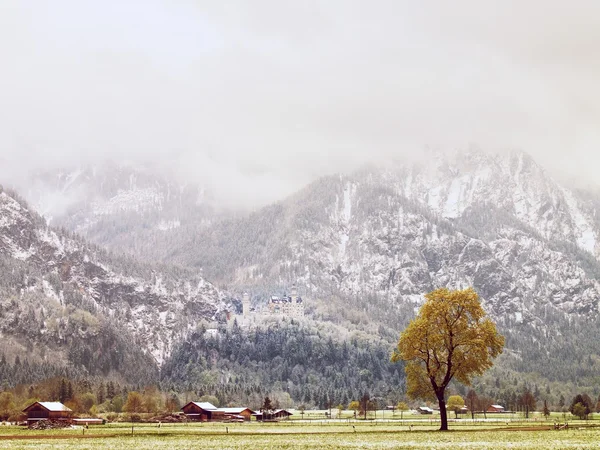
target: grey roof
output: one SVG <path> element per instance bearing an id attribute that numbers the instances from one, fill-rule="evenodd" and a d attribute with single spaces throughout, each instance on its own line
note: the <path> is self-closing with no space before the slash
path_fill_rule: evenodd
<path id="1" fill-rule="evenodd" d="M 73 411 L 60 402 L 39 402 L 41 405 L 50 411 Z"/>
<path id="2" fill-rule="evenodd" d="M 191 402 L 193 403 L 199 407 L 205 410 L 217 410 L 217 408 L 215 406 L 208 402 Z"/>
<path id="3" fill-rule="evenodd" d="M 218 408 L 217 411 L 218 411 L 231 414 L 238 414 L 246 410 L 248 410 L 252 413 L 254 413 L 254 411 L 249 408 L 245 407 L 228 407 L 226 408 Z"/>
<path id="4" fill-rule="evenodd" d="M 66 411 L 68 412 L 73 411 L 72 410 L 64 405 L 60 402 L 38 402 L 39 404 L 49 411 Z"/>

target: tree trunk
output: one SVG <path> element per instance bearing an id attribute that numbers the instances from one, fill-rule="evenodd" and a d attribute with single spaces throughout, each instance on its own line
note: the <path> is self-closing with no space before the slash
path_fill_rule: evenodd
<path id="1" fill-rule="evenodd" d="M 441 422 L 440 431 L 448 431 L 448 423 L 446 405 L 444 398 L 444 397 L 443 393 L 441 396 L 438 396 L 438 401 L 440 410 L 440 414 Z"/>

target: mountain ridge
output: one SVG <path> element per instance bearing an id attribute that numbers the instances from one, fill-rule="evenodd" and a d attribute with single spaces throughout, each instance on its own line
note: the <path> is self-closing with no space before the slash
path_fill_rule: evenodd
<path id="1" fill-rule="evenodd" d="M 166 271 L 166 266 L 150 266 L 112 255 L 74 235 L 48 226 L 42 217 L 30 211 L 24 201 L 9 191 L 0 192 L 0 255 L 8 268 L 22 273 L 21 277 L 2 278 L 0 285 L 5 299 L 15 299 L 34 296 L 35 322 L 39 329 L 35 339 L 61 341 L 61 327 L 49 328 L 49 322 L 65 323 L 67 329 L 69 321 L 81 316 L 83 321 L 98 327 L 99 320 L 113 322 L 130 335 L 142 352 L 150 356 L 159 365 L 170 352 L 173 344 L 195 329 L 201 320 L 212 320 L 227 309 L 227 296 L 192 270 L 173 267 Z M 4 327 L 4 332 L 10 335 L 11 327 Z"/>

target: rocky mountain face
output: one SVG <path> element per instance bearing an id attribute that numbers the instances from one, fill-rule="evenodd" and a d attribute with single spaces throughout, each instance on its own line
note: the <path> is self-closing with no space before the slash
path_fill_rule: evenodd
<path id="1" fill-rule="evenodd" d="M 44 219 L 33 211 L 14 193 L 3 191 L 0 195 L 0 259 L 2 266 L 0 281 L 0 329 L 5 343 L 13 342 L 28 349 L 35 360 L 51 358 L 52 362 L 85 368 L 89 373 L 127 373 L 134 378 L 155 371 L 164 358 L 170 354 L 173 344 L 186 336 L 204 319 L 212 320 L 226 307 L 224 294 L 196 273 L 185 269 L 137 263 L 133 260 L 115 256 L 63 230 L 49 227 Z"/>
<path id="2" fill-rule="evenodd" d="M 365 170 L 352 175 L 320 179 L 293 197 L 241 219 L 232 219 L 206 230 L 201 230 L 177 250 L 173 249 L 168 258 L 189 265 L 201 266 L 210 278 L 219 281 L 233 278 L 240 285 L 260 284 L 268 280 L 274 284 L 287 285 L 296 280 L 307 290 L 321 296 L 335 291 L 348 296 L 376 295 L 389 299 L 390 304 L 408 301 L 418 302 L 423 293 L 441 286 L 474 286 L 502 321 L 534 320 L 536 307 L 553 308 L 569 314 L 595 314 L 598 309 L 599 282 L 598 239 L 600 230 L 595 205 L 583 195 L 561 186 L 523 153 L 499 157 L 471 150 L 450 158 L 431 158 L 429 164 Z"/>
<path id="3" fill-rule="evenodd" d="M 598 218 L 600 195 L 594 192 L 580 192 L 560 184 L 524 152 L 498 155 L 472 149 L 451 154 L 424 154 L 420 163 L 400 163 L 383 168 L 371 167 L 352 174 L 321 178 L 287 199 L 245 215 L 218 215 L 204 208 L 195 191 L 187 197 L 181 191 L 156 182 L 150 174 L 128 184 L 131 175 L 116 177 L 111 189 L 102 191 L 93 172 L 80 179 L 104 193 L 101 201 L 80 202 L 77 211 L 51 219 L 115 250 L 127 250 L 143 260 L 151 259 L 201 270 L 204 277 L 237 293 L 247 289 L 257 294 L 282 290 L 296 282 L 304 296 L 313 299 L 313 305 L 338 309 L 326 317 L 342 316 L 350 321 L 373 320 L 397 331 L 406 321 L 406 314 L 421 302 L 423 293 L 439 287 L 474 287 L 506 335 L 512 362 L 505 364 L 521 371 L 527 370 L 525 354 L 548 372 L 563 364 L 562 379 L 567 379 L 569 357 L 576 366 L 581 358 L 568 348 L 588 349 L 587 344 L 573 341 L 573 336 L 590 336 L 598 330 L 598 300 L 600 296 L 600 222 Z M 598 364 L 589 364 L 578 375 L 585 377 Z M 178 218 L 179 226 L 162 226 L 158 224 Z M 563 358 L 540 360 L 541 356 L 551 354 Z M 153 348 L 157 356 L 164 352 L 158 343 Z M 64 183 L 65 193 L 76 183 Z M 141 194 L 156 188 L 153 195 Z M 318 309 L 307 305 L 309 313 Z"/>
<path id="4" fill-rule="evenodd" d="M 525 153 L 491 154 L 473 148 L 453 154 L 429 152 L 417 163 L 401 163 L 384 168 L 369 168 L 347 176 L 327 177 L 317 181 L 290 198 L 247 215 L 235 217 L 218 216 L 197 188 L 183 187 L 149 170 L 115 167 L 110 170 L 89 169 L 64 176 L 46 176 L 56 180 L 57 190 L 53 195 L 83 198 L 50 219 L 114 250 L 126 250 L 141 258 L 201 268 L 208 279 L 224 284 L 242 287 L 260 285 L 286 286 L 296 281 L 308 291 L 322 297 L 334 292 L 346 296 L 378 295 L 393 302 L 420 300 L 422 293 L 439 286 L 474 286 L 503 320 L 526 320 L 536 307 L 556 308 L 567 313 L 587 314 L 598 311 L 600 240 L 599 195 L 569 189 L 552 178 Z M 50 203 L 32 189 L 27 198 L 47 208 Z"/>
<path id="5" fill-rule="evenodd" d="M 155 245 L 168 239 L 173 233 L 185 234 L 191 225 L 195 228 L 208 226 L 223 213 L 215 207 L 215 200 L 200 184 L 182 184 L 160 167 L 148 165 L 119 164 L 107 162 L 102 164 L 33 173 L 25 185 L 13 187 L 25 197 L 35 210 L 39 213 L 52 225 L 66 228 L 94 242 L 120 252 L 141 255 L 150 260 L 162 259 L 167 250 Z"/>
<path id="6" fill-rule="evenodd" d="M 507 351 L 499 367 L 523 372 L 534 371 L 561 382 L 572 380 L 575 372 L 579 383 L 591 385 L 599 367 L 595 342 L 599 335 L 600 265 L 598 261 L 598 197 L 593 193 L 570 190 L 553 179 L 526 154 L 490 155 L 473 149 L 453 155 L 431 155 L 421 164 L 365 169 L 351 175 L 322 178 L 292 197 L 245 217 L 228 219 L 185 240 L 170 250 L 167 260 L 202 268 L 209 279 L 257 292 L 298 283 L 300 289 L 328 314 L 316 315 L 329 320 L 366 321 L 384 324 L 396 333 L 406 324 L 408 305 L 418 306 L 424 293 L 439 287 L 459 288 L 473 286 L 507 338 Z"/>

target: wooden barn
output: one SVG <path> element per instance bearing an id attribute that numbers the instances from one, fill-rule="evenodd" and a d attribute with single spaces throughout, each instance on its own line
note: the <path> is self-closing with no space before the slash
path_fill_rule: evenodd
<path id="1" fill-rule="evenodd" d="M 505 408 L 503 406 L 499 405 L 491 405 L 487 410 L 488 413 L 501 413 L 505 412 Z"/>
<path id="2" fill-rule="evenodd" d="M 293 414 L 285 409 L 277 409 L 270 413 L 266 413 L 260 412 L 253 414 L 256 418 L 257 421 L 276 421 L 288 419 Z"/>
<path id="3" fill-rule="evenodd" d="M 181 408 L 182 410 L 189 420 L 198 421 L 208 421 L 212 420 L 213 415 L 217 408 L 209 402 L 190 402 Z"/>
<path id="4" fill-rule="evenodd" d="M 289 419 L 290 416 L 293 415 L 292 413 L 284 409 L 278 409 L 274 411 L 273 416 L 274 418 L 279 419 Z"/>
<path id="5" fill-rule="evenodd" d="M 250 421 L 252 416 L 257 413 L 249 408 L 241 407 L 231 407 L 229 408 L 217 408 L 217 412 L 223 413 L 225 417 L 224 419 L 226 420 L 228 419 L 241 418 L 245 421 Z"/>
<path id="6" fill-rule="evenodd" d="M 72 414 L 72 410 L 59 402 L 35 402 L 22 411 L 27 414 L 27 420 L 29 424 L 41 420 L 70 420 Z"/>

